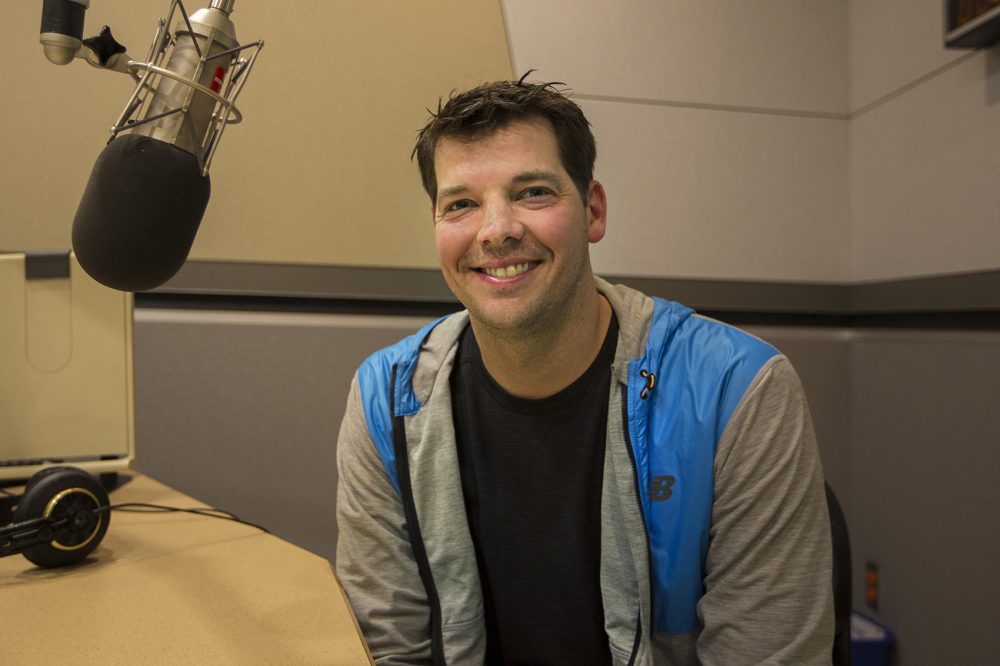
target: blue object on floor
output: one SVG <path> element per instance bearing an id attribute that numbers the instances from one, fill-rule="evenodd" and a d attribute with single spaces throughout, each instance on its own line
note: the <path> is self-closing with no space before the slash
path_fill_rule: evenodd
<path id="1" fill-rule="evenodd" d="M 853 666 L 889 666 L 891 649 L 895 640 L 890 630 L 877 622 L 855 611 L 851 615 L 851 657 Z"/>

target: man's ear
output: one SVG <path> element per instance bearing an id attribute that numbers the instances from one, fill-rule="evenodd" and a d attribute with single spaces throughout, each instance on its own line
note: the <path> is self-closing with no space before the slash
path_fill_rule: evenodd
<path id="1" fill-rule="evenodd" d="M 588 242 L 597 243 L 604 237 L 606 230 L 607 202 L 605 191 L 602 184 L 596 180 L 591 180 L 588 186 L 587 208 L 588 230 Z"/>

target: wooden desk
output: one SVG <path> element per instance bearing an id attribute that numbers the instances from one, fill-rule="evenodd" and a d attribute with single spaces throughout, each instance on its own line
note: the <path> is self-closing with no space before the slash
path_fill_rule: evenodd
<path id="1" fill-rule="evenodd" d="M 278 538 L 237 523 L 188 514 L 138 513 L 115 511 L 103 543 L 85 562 L 67 569 L 39 569 L 19 555 L 0 559 L 0 662 L 14 665 L 44 663 L 103 664 L 301 664 L 364 665 L 371 661 L 329 562 Z M 134 479 L 111 493 L 111 503 L 146 502 L 187 508 L 205 505 L 140 474 L 129 473 Z"/>

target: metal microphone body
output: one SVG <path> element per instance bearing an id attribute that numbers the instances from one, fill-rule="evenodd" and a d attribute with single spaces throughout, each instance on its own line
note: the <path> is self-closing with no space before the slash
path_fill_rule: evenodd
<path id="1" fill-rule="evenodd" d="M 216 57 L 221 53 L 229 51 L 239 46 L 233 22 L 225 12 L 213 7 L 196 11 L 189 19 L 190 28 L 182 25 L 175 35 L 173 50 L 165 68 L 180 78 L 164 78 L 160 81 L 145 116 L 150 117 L 167 114 L 159 120 L 136 128 L 135 133 L 171 143 L 197 156 L 200 152 L 201 145 L 211 121 L 216 102 L 213 98 L 200 94 L 185 81 L 193 81 L 216 93 L 220 92 L 230 65 L 230 59 Z M 187 109 L 184 113 L 168 113 L 173 109 Z"/>

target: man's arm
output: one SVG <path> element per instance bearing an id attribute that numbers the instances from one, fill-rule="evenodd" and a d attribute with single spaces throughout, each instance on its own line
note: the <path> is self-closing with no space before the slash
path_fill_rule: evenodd
<path id="1" fill-rule="evenodd" d="M 425 590 L 420 578 L 407 534 L 401 501 L 376 452 L 367 427 L 357 376 L 352 384 L 337 444 L 338 483 L 337 502 L 338 539 L 336 573 L 346 592 L 376 663 L 381 665 L 428 664 L 431 660 L 429 623 L 430 613 Z"/>
<path id="2" fill-rule="evenodd" d="M 830 664 L 834 625 L 833 612 L 830 529 L 820 459 L 808 407 L 799 379 L 786 358 L 778 357 L 763 367 L 732 416 L 720 440 L 715 461 L 715 494 L 705 581 L 706 591 L 697 608 L 704 627 L 698 640 L 698 657 L 703 664 L 760 663 L 779 664 Z"/>

